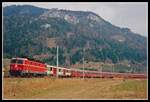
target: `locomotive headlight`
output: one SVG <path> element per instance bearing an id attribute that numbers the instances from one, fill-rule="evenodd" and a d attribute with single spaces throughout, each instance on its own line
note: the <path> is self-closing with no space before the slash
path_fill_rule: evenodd
<path id="1" fill-rule="evenodd" d="M 14 67 L 17 67 L 17 65 L 16 63 Z"/>

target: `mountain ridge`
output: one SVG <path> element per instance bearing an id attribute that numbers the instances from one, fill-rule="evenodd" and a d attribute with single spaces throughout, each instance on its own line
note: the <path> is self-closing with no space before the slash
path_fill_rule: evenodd
<path id="1" fill-rule="evenodd" d="M 147 60 L 147 47 L 146 49 L 147 42 L 145 37 L 133 32 L 128 28 L 122 28 L 114 25 L 105 20 L 98 15 L 92 12 L 80 11 L 76 11 L 57 9 L 49 9 L 38 8 L 31 6 L 23 5 L 25 6 L 18 6 L 23 8 L 23 11 L 18 9 L 17 6 L 13 6 L 10 11 L 6 6 L 4 9 L 4 57 L 11 57 L 15 55 L 18 56 L 22 56 L 26 55 L 38 59 L 40 59 L 50 64 L 56 64 L 56 55 L 55 51 L 58 44 L 60 48 L 60 64 L 64 65 L 68 65 L 82 62 L 83 53 L 83 47 L 85 50 L 85 59 L 88 61 L 105 62 L 118 63 L 125 60 L 128 60 L 129 64 L 138 63 L 143 64 L 141 65 L 146 66 Z M 19 12 L 11 15 L 10 12 L 9 16 L 7 11 L 12 12 L 17 11 Z M 33 10 L 28 11 L 29 8 Z M 19 13 L 24 11 L 25 13 Z M 34 9 L 36 12 L 35 14 Z M 28 12 L 25 12 L 27 10 Z"/>

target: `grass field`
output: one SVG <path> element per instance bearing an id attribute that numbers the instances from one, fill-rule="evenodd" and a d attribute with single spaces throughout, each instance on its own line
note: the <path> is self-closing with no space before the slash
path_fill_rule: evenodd
<path id="1" fill-rule="evenodd" d="M 46 78 L 4 78 L 3 81 L 3 99 L 148 99 L 147 96 L 147 80 L 141 80 L 129 79 L 124 81 L 120 79 L 84 79 L 86 80 L 80 79 L 64 79 Z"/>

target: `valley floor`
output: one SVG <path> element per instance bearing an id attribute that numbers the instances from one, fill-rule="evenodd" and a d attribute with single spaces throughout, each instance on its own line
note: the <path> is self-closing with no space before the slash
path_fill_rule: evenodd
<path id="1" fill-rule="evenodd" d="M 80 79 L 75 79 L 67 78 L 63 79 L 47 78 L 4 78 L 3 81 L 3 99 L 148 99 L 147 90 L 148 92 L 147 85 L 147 80 L 142 80 L 128 79 L 124 80 L 120 79 L 97 79 L 99 78 L 91 79 L 84 79 L 86 80 Z"/>

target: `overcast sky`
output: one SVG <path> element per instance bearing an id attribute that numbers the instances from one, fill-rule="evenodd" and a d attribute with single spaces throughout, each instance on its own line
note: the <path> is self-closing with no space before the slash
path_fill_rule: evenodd
<path id="1" fill-rule="evenodd" d="M 22 5 L 27 4 L 36 6 L 44 8 L 50 8 L 48 9 L 54 8 L 70 10 L 85 11 L 90 11 L 94 12 L 100 16 L 104 19 L 117 26 L 122 27 L 126 27 L 130 28 L 133 32 L 138 33 L 142 35 L 147 37 L 148 35 L 148 3 L 146 2 L 35 2 L 37 3 L 29 2 L 3 2 L 3 6 L 7 6 L 15 4 L 16 5 Z"/>

